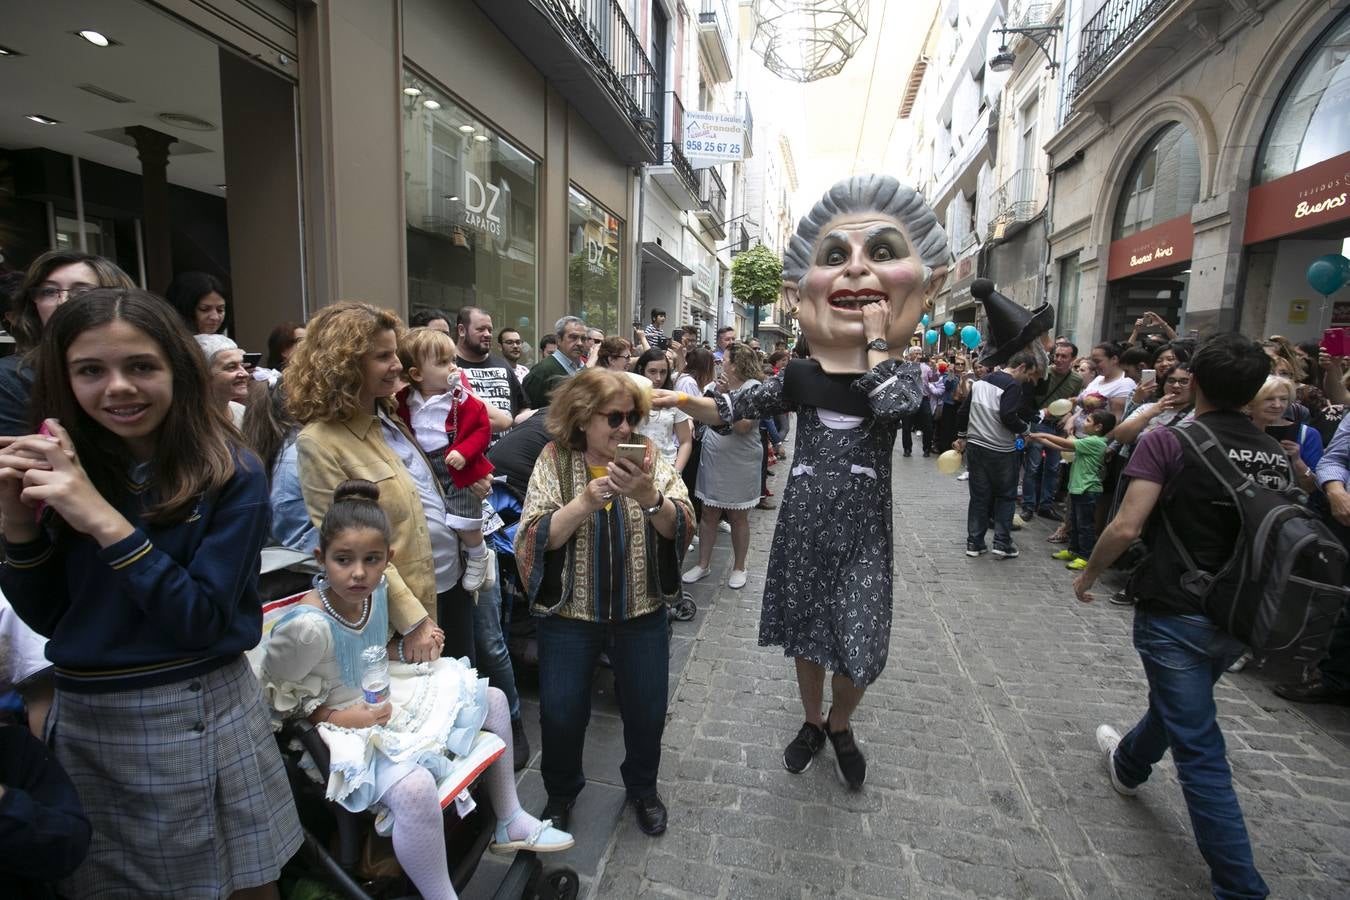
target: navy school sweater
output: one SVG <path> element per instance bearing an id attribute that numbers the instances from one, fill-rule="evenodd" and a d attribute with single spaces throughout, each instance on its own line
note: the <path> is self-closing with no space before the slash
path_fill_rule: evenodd
<path id="1" fill-rule="evenodd" d="M 46 654 L 54 665 L 56 683 L 61 689 L 90 693 L 140 689 L 171 683 L 221 667 L 258 643 L 261 631 L 261 604 L 258 592 L 259 558 L 270 528 L 269 491 L 262 465 L 250 452 L 238 451 L 234 476 L 217 492 L 202 497 L 184 522 L 165 526 L 147 524 L 140 514 L 146 495 L 131 491 L 113 504 L 136 529 L 126 538 L 104 549 L 88 536 L 65 529 L 24 544 L 5 544 L 6 562 L 0 568 L 0 587 L 24 622 L 49 639 Z"/>

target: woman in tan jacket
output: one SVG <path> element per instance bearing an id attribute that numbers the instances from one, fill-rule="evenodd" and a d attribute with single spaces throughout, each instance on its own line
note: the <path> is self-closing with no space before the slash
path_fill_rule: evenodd
<path id="1" fill-rule="evenodd" d="M 393 528 L 392 563 L 387 570 L 390 624 L 408 638 L 404 645 L 410 661 L 425 661 L 440 655 L 473 658 L 472 599 L 459 585 L 460 554 L 455 532 L 446 525 L 444 499 L 437 477 L 395 411 L 393 397 L 402 384 L 397 345 L 405 327 L 393 312 L 356 302 L 343 302 L 321 309 L 306 325 L 306 337 L 291 357 L 285 376 L 288 408 L 302 427 L 296 442 L 301 487 L 308 512 L 316 527 L 331 504 L 333 490 L 346 479 L 368 479 L 380 488 L 380 504 Z M 484 494 L 491 483 L 477 486 Z"/>

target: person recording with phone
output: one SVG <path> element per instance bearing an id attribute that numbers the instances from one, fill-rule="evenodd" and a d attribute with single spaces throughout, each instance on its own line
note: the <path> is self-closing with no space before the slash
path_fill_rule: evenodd
<path id="1" fill-rule="evenodd" d="M 684 483 L 656 446 L 635 431 L 650 412 L 650 395 L 631 374 L 590 367 L 559 384 L 552 396 L 546 424 L 553 440 L 544 447 L 532 472 L 514 544 L 517 563 L 537 624 L 542 752 L 540 768 L 548 797 L 542 816 L 566 831 L 571 807 L 585 784 L 581 758 L 590 711 L 592 677 L 601 651 L 607 652 L 616 678 L 626 754 L 620 770 L 640 828 L 650 836 L 664 832 L 668 813 L 656 790 L 667 704 L 669 633 L 666 604 L 680 595 L 680 566 L 692 533 L 693 512 Z"/>

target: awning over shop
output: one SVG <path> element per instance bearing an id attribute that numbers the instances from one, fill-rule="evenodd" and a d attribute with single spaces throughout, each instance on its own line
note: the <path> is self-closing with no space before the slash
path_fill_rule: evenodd
<path id="1" fill-rule="evenodd" d="M 684 264 L 676 257 L 671 254 L 660 245 L 654 242 L 643 242 L 642 247 L 642 265 L 661 265 L 680 276 L 691 276 L 695 274 L 693 270 Z"/>

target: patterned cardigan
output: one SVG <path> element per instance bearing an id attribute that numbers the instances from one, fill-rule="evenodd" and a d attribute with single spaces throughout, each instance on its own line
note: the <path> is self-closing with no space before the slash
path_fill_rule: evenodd
<path id="1" fill-rule="evenodd" d="M 551 442 L 544 447 L 533 469 L 514 545 L 518 565 L 534 615 L 556 615 L 587 621 L 598 621 L 599 598 L 595 567 L 599 558 L 594 541 L 603 516 L 612 515 L 603 508 L 584 521 L 563 547 L 547 550 L 552 514 L 585 491 L 589 476 L 583 453 Z M 632 441 L 644 440 L 652 449 L 654 486 L 676 506 L 676 526 L 674 540 L 658 535 L 635 500 L 616 495 L 611 527 L 619 530 L 626 553 L 622 601 L 623 619 L 632 619 L 655 611 L 681 592 L 681 565 L 692 533 L 693 511 L 683 479 L 646 438 L 633 434 Z"/>

